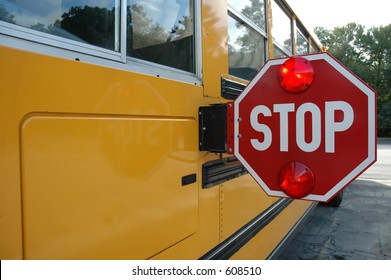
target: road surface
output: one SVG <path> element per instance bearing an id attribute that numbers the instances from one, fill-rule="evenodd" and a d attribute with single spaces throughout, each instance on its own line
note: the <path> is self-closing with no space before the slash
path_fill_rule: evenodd
<path id="1" fill-rule="evenodd" d="M 378 161 L 349 186 L 344 190 L 344 197 L 341 205 L 337 208 L 319 204 L 301 230 L 290 242 L 278 259 L 312 259 L 333 260 L 338 259 L 361 260 L 371 259 L 378 260 L 391 260 L 391 139 L 378 139 Z"/>

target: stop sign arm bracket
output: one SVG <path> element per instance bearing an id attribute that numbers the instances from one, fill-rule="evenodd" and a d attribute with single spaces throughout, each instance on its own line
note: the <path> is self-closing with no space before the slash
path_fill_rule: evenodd
<path id="1" fill-rule="evenodd" d="M 235 123 L 234 114 L 234 102 L 230 102 L 228 103 L 227 104 L 227 153 L 232 154 L 234 154 L 234 121 Z"/>
<path id="2" fill-rule="evenodd" d="M 214 104 L 210 106 L 204 106 L 199 108 L 199 151 L 207 151 L 217 153 L 226 153 L 233 154 L 234 140 L 233 136 L 234 130 L 233 101 L 228 103 L 220 104 Z"/>

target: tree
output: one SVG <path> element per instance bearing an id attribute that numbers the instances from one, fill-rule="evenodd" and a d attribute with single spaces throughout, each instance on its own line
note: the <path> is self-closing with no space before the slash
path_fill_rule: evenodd
<path id="1" fill-rule="evenodd" d="M 390 100 L 391 90 L 391 25 L 388 26 L 374 27 L 368 30 L 368 32 L 361 37 L 358 44 L 362 52 L 365 53 L 365 61 L 369 71 L 368 72 L 370 84 L 378 91 L 380 104 L 381 106 L 389 100 Z"/>
<path id="2" fill-rule="evenodd" d="M 329 52 L 338 59 L 338 60 L 363 79 L 366 80 L 365 77 L 366 73 L 365 54 L 361 52 L 358 42 L 364 33 L 364 26 L 354 23 L 350 23 L 345 26 L 341 27 L 337 27 L 331 31 L 326 29 L 322 27 L 316 27 L 315 32 L 319 39 L 321 40 L 322 44 L 329 47 Z"/>
<path id="3" fill-rule="evenodd" d="M 75 6 L 70 8 L 70 10 L 62 15 L 61 28 L 67 31 L 89 43 L 98 46 L 114 50 L 115 48 L 115 14 L 114 7 L 111 11 L 105 8 L 86 6 L 83 7 Z"/>
<path id="4" fill-rule="evenodd" d="M 354 23 L 350 23 L 342 27 L 337 27 L 332 30 L 328 30 L 322 27 L 316 27 L 315 32 L 322 44 L 329 47 L 329 52 L 377 91 L 378 119 L 378 136 L 391 136 L 391 25 L 386 26 L 374 27 L 366 30 L 364 26 Z"/>
<path id="5" fill-rule="evenodd" d="M 154 23 L 153 19 L 148 17 L 148 14 L 144 11 L 144 7 L 141 5 L 134 4 L 127 7 L 128 23 L 128 47 L 129 51 L 149 46 L 160 44 L 166 41 L 169 36 L 169 32 L 165 31 L 158 23 Z"/>
<path id="6" fill-rule="evenodd" d="M 237 38 L 236 43 L 241 46 L 241 52 L 253 53 L 258 50 L 258 47 L 260 43 L 259 37 L 256 32 L 255 32 L 250 28 L 246 28 L 247 26 L 242 22 L 238 21 L 235 26 L 238 28 L 245 28 L 246 32 L 241 36 Z M 247 5 L 242 9 L 241 13 L 255 23 L 265 31 L 265 14 L 264 5 L 263 1 L 257 0 L 250 0 L 251 5 Z"/>
<path id="7" fill-rule="evenodd" d="M 242 9 L 241 13 L 258 25 L 261 29 L 266 30 L 265 25 L 265 8 L 264 1 L 260 0 L 250 0 L 251 4 L 252 5 L 247 5 Z"/>
<path id="8" fill-rule="evenodd" d="M 388 102 L 383 103 L 378 115 L 378 135 L 381 136 L 387 137 L 391 137 L 391 100 L 386 101 Z"/>
<path id="9" fill-rule="evenodd" d="M 11 23 L 15 23 L 14 19 L 14 15 L 10 14 L 3 5 L 0 5 L 0 20 Z"/>

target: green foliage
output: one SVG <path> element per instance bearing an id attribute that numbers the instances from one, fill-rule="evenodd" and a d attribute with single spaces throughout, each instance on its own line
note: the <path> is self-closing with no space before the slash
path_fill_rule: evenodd
<path id="1" fill-rule="evenodd" d="M 374 27 L 367 29 L 363 26 L 355 23 L 350 23 L 342 27 L 337 27 L 332 30 L 325 29 L 324 27 L 316 27 L 315 32 L 322 44 L 329 47 L 329 52 L 377 91 L 378 119 L 378 136 L 391 136 L 391 24 L 386 26 Z"/>
<path id="2" fill-rule="evenodd" d="M 390 100 L 386 102 L 385 102 L 379 112 L 378 117 L 378 135 L 381 136 L 387 137 L 391 137 L 391 100 Z"/>

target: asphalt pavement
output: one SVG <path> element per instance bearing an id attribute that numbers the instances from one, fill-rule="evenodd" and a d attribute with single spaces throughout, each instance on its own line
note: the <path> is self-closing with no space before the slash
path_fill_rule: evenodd
<path id="1" fill-rule="evenodd" d="M 293 260 L 301 259 L 310 260 L 318 259 L 323 260 L 391 260 L 391 139 L 379 139 L 378 144 L 378 161 L 344 190 L 342 204 L 337 208 L 322 204 L 318 205 L 296 236 L 291 240 L 278 259 Z"/>

